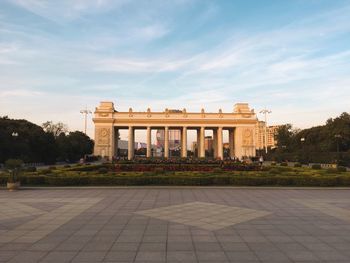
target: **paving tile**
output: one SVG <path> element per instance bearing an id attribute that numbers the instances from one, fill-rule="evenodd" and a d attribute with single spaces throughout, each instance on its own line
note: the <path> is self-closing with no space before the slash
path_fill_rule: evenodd
<path id="1" fill-rule="evenodd" d="M 8 251 L 4 251 L 4 250 L 0 252 L 0 262 L 8 262 L 9 260 L 17 255 L 18 255 L 18 251 L 12 251 L 14 250 Z"/>
<path id="2" fill-rule="evenodd" d="M 228 260 L 225 253 L 221 251 L 197 251 L 196 254 L 199 261 L 203 260 L 215 262 L 219 261 Z"/>
<path id="3" fill-rule="evenodd" d="M 291 263 L 312 262 L 337 263 L 350 262 L 350 221 L 348 217 L 350 209 L 350 192 L 333 189 L 311 190 L 303 189 L 292 190 L 282 189 L 178 188 L 153 188 L 100 189 L 71 189 L 53 190 L 49 189 L 18 191 L 14 197 L 6 191 L 0 191 L 0 204 L 14 202 L 23 211 L 12 211 L 6 208 L 0 218 L 0 262 L 187 262 L 242 262 Z M 255 216 L 248 217 L 249 212 Z M 262 216 L 261 211 L 268 213 Z"/>
<path id="4" fill-rule="evenodd" d="M 95 251 L 91 252 L 80 252 L 76 255 L 72 261 L 73 262 L 99 262 L 103 260 L 106 254 L 106 252 L 100 252 Z"/>
<path id="5" fill-rule="evenodd" d="M 167 254 L 167 262 L 181 262 L 186 263 L 186 262 L 190 263 L 198 261 L 197 260 L 196 255 L 194 251 L 169 251 Z"/>
<path id="6" fill-rule="evenodd" d="M 309 251 L 303 251 L 297 250 L 299 251 L 293 251 L 295 252 L 289 251 L 285 252 L 288 257 L 294 261 L 303 261 L 318 260 L 317 253 L 313 253 Z"/>
<path id="7" fill-rule="evenodd" d="M 9 262 L 27 262 L 29 263 L 34 262 L 38 262 L 40 259 L 44 257 L 46 253 L 44 252 L 25 251 L 24 251 L 23 252 L 19 252 L 16 256 L 12 258 Z"/>
<path id="8" fill-rule="evenodd" d="M 232 207 L 213 203 L 201 202 L 190 202 L 184 204 L 168 206 L 164 207 L 134 212 L 137 214 L 177 223 L 194 226 L 207 230 L 217 230 L 229 226 L 271 214 L 269 212 L 265 211 L 251 209 L 240 207 Z"/>
<path id="9" fill-rule="evenodd" d="M 194 242 L 194 246 L 196 251 L 222 251 L 222 248 L 219 243 L 215 242 Z"/>
<path id="10" fill-rule="evenodd" d="M 167 251 L 194 251 L 194 247 L 192 242 L 168 242 L 167 245 Z"/>
<path id="11" fill-rule="evenodd" d="M 221 246 L 224 251 L 248 251 L 250 250 L 249 246 L 245 243 L 231 242 L 220 242 Z"/>
<path id="12" fill-rule="evenodd" d="M 149 262 L 147 261 L 156 262 L 165 262 L 166 260 L 166 254 L 165 252 L 145 251 L 139 251 L 137 254 L 135 261 L 138 262 Z"/>
<path id="13" fill-rule="evenodd" d="M 130 243 L 121 242 L 117 242 L 111 247 L 110 251 L 137 251 L 141 243 L 136 242 Z M 146 244 L 145 242 L 144 244 Z"/>
<path id="14" fill-rule="evenodd" d="M 76 256 L 77 252 L 61 251 L 52 251 L 54 252 L 49 252 L 40 262 L 61 262 L 69 262 Z"/>
<path id="15" fill-rule="evenodd" d="M 243 262 L 257 261 L 258 263 L 258 259 L 254 252 L 248 251 L 236 251 L 234 252 L 227 252 L 226 254 L 228 258 L 230 261 Z"/>
<path id="16" fill-rule="evenodd" d="M 165 242 L 163 243 L 142 243 L 139 248 L 139 251 L 151 251 L 149 252 L 158 251 L 165 251 L 166 249 L 166 244 Z"/>
<path id="17" fill-rule="evenodd" d="M 104 260 L 107 261 L 119 262 L 128 261 L 134 261 L 136 254 L 136 252 L 132 251 L 111 251 L 107 253 Z"/>

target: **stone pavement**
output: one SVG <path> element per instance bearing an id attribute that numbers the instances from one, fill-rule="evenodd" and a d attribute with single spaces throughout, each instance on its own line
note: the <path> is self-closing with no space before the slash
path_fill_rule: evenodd
<path id="1" fill-rule="evenodd" d="M 328 189 L 299 189 L 229 188 L 121 188 L 51 189 L 45 188 L 10 192 L 0 189 L 0 262 L 169 262 L 350 262 L 350 190 Z"/>

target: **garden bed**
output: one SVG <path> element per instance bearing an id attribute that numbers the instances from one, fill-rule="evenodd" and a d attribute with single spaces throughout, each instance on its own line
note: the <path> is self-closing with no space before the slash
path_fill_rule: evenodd
<path id="1" fill-rule="evenodd" d="M 285 186 L 341 186 L 345 187 L 350 186 L 350 172 L 345 172 L 341 169 L 330 169 L 324 170 L 301 167 L 289 167 L 283 166 L 261 167 L 254 165 L 244 165 L 242 164 L 218 162 L 219 163 L 185 164 L 163 163 L 156 165 L 152 163 L 148 164 L 143 163 L 84 165 L 77 165 L 58 168 L 54 167 L 36 171 L 28 170 L 22 173 L 20 180 L 22 185 L 27 186 L 129 186 L 155 185 L 164 186 L 168 185 L 175 186 Z M 6 173 L 0 176 L 0 184 L 5 185 L 7 180 Z"/>

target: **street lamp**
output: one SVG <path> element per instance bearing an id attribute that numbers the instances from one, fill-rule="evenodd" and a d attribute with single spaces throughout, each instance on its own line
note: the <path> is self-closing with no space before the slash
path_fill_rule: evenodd
<path id="1" fill-rule="evenodd" d="M 261 110 L 260 113 L 264 114 L 265 124 L 264 134 L 265 140 L 264 144 L 265 150 L 266 155 L 267 153 L 267 114 L 270 114 L 272 111 L 265 108 L 266 109 Z"/>
<path id="2" fill-rule="evenodd" d="M 304 147 L 305 137 L 301 137 L 300 140 L 300 141 L 302 145 L 302 153 L 301 158 L 302 156 L 302 161 L 299 162 L 303 163 L 304 161 L 304 151 L 305 153 Z"/>
<path id="3" fill-rule="evenodd" d="M 16 138 L 14 137 L 18 137 L 18 133 L 16 132 L 12 132 L 11 136 L 12 134 L 12 137 Z"/>
<path id="4" fill-rule="evenodd" d="M 86 135 L 87 127 L 87 116 L 88 114 L 92 114 L 92 112 L 86 108 L 85 109 L 80 111 L 80 113 L 84 115 L 84 132 Z"/>

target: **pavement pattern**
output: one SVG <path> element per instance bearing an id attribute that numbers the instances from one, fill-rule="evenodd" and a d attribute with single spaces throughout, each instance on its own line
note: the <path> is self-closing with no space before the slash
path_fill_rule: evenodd
<path id="1" fill-rule="evenodd" d="M 350 189 L 319 189 L 211 188 L 140 188 L 124 188 L 28 189 L 15 192 L 0 190 L 0 262 L 175 262 L 330 262 L 350 262 Z"/>

